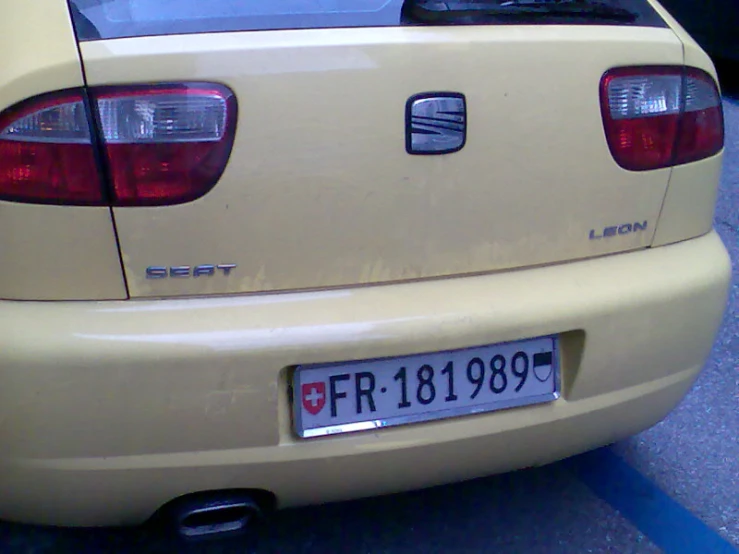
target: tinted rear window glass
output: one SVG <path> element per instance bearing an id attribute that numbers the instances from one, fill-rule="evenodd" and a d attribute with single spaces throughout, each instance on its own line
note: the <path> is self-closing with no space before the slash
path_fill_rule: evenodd
<path id="1" fill-rule="evenodd" d="M 395 26 L 403 24 L 402 12 L 404 0 L 69 0 L 78 40 L 88 40 L 143 36 L 214 32 L 348 27 Z M 663 22 L 645 0 L 609 0 L 639 14 L 636 25 L 663 26 Z M 567 23 L 559 19 L 549 21 L 539 17 L 534 23 Z"/>
<path id="2" fill-rule="evenodd" d="M 83 40 L 99 38 L 204 32 L 370 26 L 393 26 L 399 24 L 403 0 L 70 0 L 79 38 Z"/>

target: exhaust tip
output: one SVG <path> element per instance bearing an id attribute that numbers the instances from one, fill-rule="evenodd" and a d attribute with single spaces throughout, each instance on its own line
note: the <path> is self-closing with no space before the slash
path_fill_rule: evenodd
<path id="1" fill-rule="evenodd" d="M 258 504 L 251 496 L 222 493 L 214 493 L 183 501 L 174 510 L 174 523 L 177 534 L 183 539 L 190 540 L 219 539 L 244 534 L 256 520 L 261 518 L 262 512 Z"/>

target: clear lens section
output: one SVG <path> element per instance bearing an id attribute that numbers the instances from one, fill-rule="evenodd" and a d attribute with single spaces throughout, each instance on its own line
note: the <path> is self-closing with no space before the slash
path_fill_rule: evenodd
<path id="1" fill-rule="evenodd" d="M 686 99 L 685 112 L 698 111 L 716 107 L 720 104 L 720 99 L 714 84 L 703 79 L 693 76 L 689 76 L 686 80 Z"/>
<path id="2" fill-rule="evenodd" d="M 614 120 L 638 118 L 676 114 L 680 112 L 680 102 L 682 79 L 682 75 L 636 75 L 632 76 L 615 77 L 608 84 L 608 99 L 611 116 Z"/>
<path id="3" fill-rule="evenodd" d="M 105 143 L 111 144 L 206 142 L 217 142 L 224 136 L 227 119 L 227 103 L 225 98 L 217 94 L 180 93 L 143 94 L 139 96 L 113 96 L 96 100 Z"/>
<path id="4" fill-rule="evenodd" d="M 70 144 L 90 144 L 90 132 L 83 101 L 77 101 L 43 108 L 18 118 L 0 132 L 0 139 L 5 140 L 41 143 Z"/>

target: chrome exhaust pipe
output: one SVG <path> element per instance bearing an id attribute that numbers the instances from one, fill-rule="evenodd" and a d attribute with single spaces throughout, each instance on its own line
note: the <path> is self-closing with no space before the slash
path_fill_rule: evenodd
<path id="1" fill-rule="evenodd" d="M 252 497 L 244 494 L 214 493 L 185 500 L 174 509 L 174 518 L 175 530 L 180 537 L 186 540 L 194 540 L 217 539 L 243 534 L 262 514 L 260 507 Z"/>

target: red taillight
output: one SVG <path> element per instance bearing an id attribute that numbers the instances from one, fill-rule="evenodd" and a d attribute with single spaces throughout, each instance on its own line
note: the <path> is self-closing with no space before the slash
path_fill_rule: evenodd
<path id="1" fill-rule="evenodd" d="M 20 104 L 0 115 L 0 200 L 46 204 L 99 205 L 104 204 L 103 189 L 90 136 L 90 129 L 84 97 L 80 91 L 64 91 L 38 97 Z"/>
<path id="2" fill-rule="evenodd" d="M 685 107 L 681 120 L 681 126 L 676 147 L 676 155 L 675 164 L 687 163 L 711 156 L 720 151 L 724 143 L 724 126 L 720 95 L 714 80 L 706 73 L 697 69 L 687 68 L 684 82 L 685 92 Z"/>
<path id="3" fill-rule="evenodd" d="M 215 185 L 225 168 L 230 154 L 236 128 L 236 101 L 230 90 L 215 84 L 183 84 L 175 85 L 141 86 L 106 88 L 97 89 L 92 92 L 116 205 L 125 206 L 171 205 L 191 201 L 205 194 Z"/>
<path id="4" fill-rule="evenodd" d="M 19 104 L 0 114 L 0 200 L 33 203 L 72 205 L 149 206 L 178 204 L 193 200 L 207 193 L 216 183 L 225 169 L 230 154 L 236 128 L 236 101 L 232 92 L 224 86 L 212 84 L 176 84 L 120 87 L 106 87 L 91 89 L 94 126 L 83 90 L 69 90 L 40 96 Z M 102 151 L 103 163 L 99 165 L 97 143 Z M 110 187 L 105 183 L 106 171 Z"/>
<path id="5" fill-rule="evenodd" d="M 613 68 L 601 79 L 601 105 L 607 142 L 615 161 L 623 168 L 636 171 L 662 168 L 687 163 L 712 156 L 722 150 L 724 138 L 723 119 L 720 94 L 714 79 L 704 71 L 694 68 L 672 67 Z"/>

